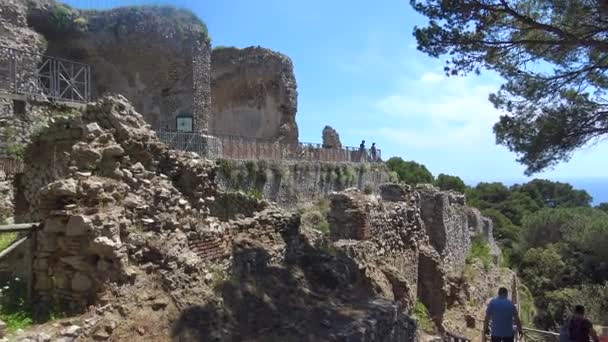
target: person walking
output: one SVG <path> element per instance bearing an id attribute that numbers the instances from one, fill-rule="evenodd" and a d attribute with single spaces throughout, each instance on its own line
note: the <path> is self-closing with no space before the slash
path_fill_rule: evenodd
<path id="1" fill-rule="evenodd" d="M 593 323 L 585 317 L 585 307 L 581 305 L 576 305 L 572 317 L 565 323 L 560 332 L 560 341 L 573 342 L 587 342 L 591 341 L 596 342 L 600 340 L 597 333 L 593 327 Z"/>
<path id="2" fill-rule="evenodd" d="M 498 289 L 498 297 L 491 300 L 487 306 L 483 329 L 482 342 L 486 342 L 486 335 L 491 335 L 491 342 L 512 342 L 515 340 L 514 327 L 514 322 L 520 336 L 523 335 L 523 331 L 517 308 L 508 298 L 508 291 L 504 286 Z M 490 327 L 490 321 L 491 323 L 491 330 Z"/>

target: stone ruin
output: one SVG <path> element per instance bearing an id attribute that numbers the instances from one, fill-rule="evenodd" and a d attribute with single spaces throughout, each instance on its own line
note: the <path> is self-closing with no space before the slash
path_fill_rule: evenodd
<path id="1" fill-rule="evenodd" d="M 366 261 L 365 250 L 358 251 L 341 238 L 334 243 L 345 252 L 334 255 L 315 234 L 300 230 L 298 216 L 265 204 L 249 214 L 221 220 L 214 212 L 214 203 L 223 197 L 214 184 L 216 165 L 191 154 L 170 150 L 158 140 L 143 119 L 125 99 L 119 96 L 105 98 L 87 107 L 79 116 L 59 120 L 34 140 L 26 152 L 26 169 L 18 184 L 17 221 L 41 221 L 43 227 L 37 232 L 34 259 L 34 290 L 37 313 L 42 318 L 53 307 L 72 313 L 85 313 L 80 322 L 83 337 L 124 339 L 137 330 L 138 317 L 160 322 L 158 326 L 144 328 L 139 337 L 165 333 L 195 341 L 219 336 L 236 338 L 256 335 L 265 327 L 280 327 L 261 334 L 258 340 L 267 340 L 275 335 L 319 339 L 359 336 L 363 340 L 410 340 L 413 336 L 414 324 L 407 316 L 406 308 L 411 306 L 414 296 L 407 284 L 412 284 L 398 270 L 387 268 L 384 272 L 393 284 L 385 289 L 387 296 L 377 297 L 375 287 L 365 288 L 366 297 L 352 287 L 371 282 L 374 275 L 362 273 L 360 266 L 375 263 L 376 257 Z M 90 305 L 96 306 L 98 310 L 86 311 Z M 378 247 L 369 244 L 372 252 Z"/>
<path id="2" fill-rule="evenodd" d="M 221 47 L 213 50 L 211 57 L 211 96 L 213 100 L 209 130 L 214 134 L 236 136 L 282 142 L 289 145 L 298 144 L 298 129 L 295 119 L 297 108 L 297 96 L 296 81 L 293 69 L 293 63 L 287 56 L 270 50 L 258 47 L 252 47 L 241 49 L 230 47 Z"/>
<path id="3" fill-rule="evenodd" d="M 330 126 L 325 126 L 322 132 L 322 144 L 323 148 L 342 148 L 342 146 L 338 132 Z"/>
<path id="4" fill-rule="evenodd" d="M 37 137 L 26 151 L 26 169 L 19 181 L 16 207 L 17 221 L 38 221 L 44 223 L 36 235 L 34 259 L 34 297 L 39 318 L 54 308 L 80 315 L 76 320 L 82 339 L 149 339 L 161 336 L 194 340 L 238 340 L 246 337 L 263 342 L 278 337 L 302 340 L 410 341 L 415 337 L 415 323 L 409 316 L 417 300 L 424 302 L 440 330 L 450 294 L 449 279 L 461 261 L 451 261 L 464 253 L 440 251 L 432 229 L 445 229 L 458 208 L 463 204 L 456 200 L 437 203 L 444 214 L 429 209 L 431 199 L 450 195 L 430 189 L 418 190 L 405 185 L 385 184 L 380 187 L 380 196 L 366 195 L 354 189 L 330 195 L 329 236 L 300 227 L 300 216 L 244 195 L 231 214 L 218 209 L 217 203 L 228 203 L 214 181 L 218 166 L 193 154 L 170 150 L 158 140 L 150 127 L 124 98 L 116 95 L 91 104 L 77 116 L 59 120 Z M 447 228 L 458 236 L 475 224 Z M 429 228 L 426 222 L 445 222 Z M 141 327 L 144 320 L 158 323 Z"/>
<path id="5" fill-rule="evenodd" d="M 143 6 L 124 7 L 101 11 L 75 9 L 52 0 L 19 1 L 8 0 L 0 2 L 0 23 L 4 30 L 0 41 L 0 45 L 39 54 L 43 54 L 91 65 L 91 98 L 96 99 L 108 93 L 118 93 L 128 98 L 154 129 L 176 131 L 177 117 L 192 116 L 194 131 L 259 139 L 272 142 L 280 141 L 292 145 L 298 143 L 298 129 L 295 119 L 297 108 L 297 93 L 293 64 L 287 56 L 260 47 L 212 49 L 206 26 L 191 12 L 171 7 Z M 15 109 L 22 105 L 3 97 L 0 101 L 0 120 L 10 120 L 12 127 L 23 126 L 15 135 L 28 139 L 34 121 L 14 116 Z M 29 114 L 35 108 L 46 105 L 27 97 L 25 113 Z M 40 61 L 39 56 L 27 55 L 32 58 L 31 71 L 25 77 L 34 79 L 33 73 Z M 38 115 L 46 121 L 49 115 Z M 33 89 L 31 93 L 42 93 Z"/>

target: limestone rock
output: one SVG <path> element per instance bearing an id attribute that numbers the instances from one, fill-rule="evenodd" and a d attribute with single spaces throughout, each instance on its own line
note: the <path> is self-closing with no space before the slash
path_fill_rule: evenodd
<path id="1" fill-rule="evenodd" d="M 93 282 L 90 278 L 90 277 L 85 274 L 81 272 L 77 272 L 72 279 L 71 284 L 72 289 L 77 292 L 86 292 L 90 290 L 93 286 Z"/>
<path id="2" fill-rule="evenodd" d="M 411 196 L 412 190 L 411 186 L 405 184 L 389 183 L 384 183 L 379 186 L 380 195 L 384 201 L 397 202 L 402 202 L 411 201 Z"/>
<path id="3" fill-rule="evenodd" d="M 330 148 L 337 149 L 342 148 L 342 146 L 339 135 L 335 129 L 334 129 L 330 126 L 325 126 L 322 132 L 322 146 L 325 148 Z"/>
<path id="4" fill-rule="evenodd" d="M 91 226 L 91 221 L 88 217 L 81 215 L 74 215 L 76 216 L 71 216 L 67 224 L 66 231 L 66 236 L 77 236 L 84 235 L 90 230 Z"/>
<path id="5" fill-rule="evenodd" d="M 64 337 L 77 337 L 82 333 L 82 329 L 80 326 L 76 325 L 70 325 L 61 331 L 60 334 Z"/>
<path id="6" fill-rule="evenodd" d="M 63 180 L 60 180 L 49 184 L 40 190 L 42 195 L 48 198 L 69 197 L 73 197 L 77 195 L 77 182 L 73 179 L 67 179 Z"/>
<path id="7" fill-rule="evenodd" d="M 298 130 L 295 118 L 297 109 L 297 98 L 296 81 L 291 60 L 286 56 L 270 50 L 258 47 L 249 47 L 244 49 L 230 48 L 213 49 L 211 58 L 212 72 L 211 76 L 212 104 L 212 115 L 209 127 L 210 131 L 219 134 L 251 137 L 274 141 L 281 141 L 287 144 L 294 145 L 298 143 Z"/>

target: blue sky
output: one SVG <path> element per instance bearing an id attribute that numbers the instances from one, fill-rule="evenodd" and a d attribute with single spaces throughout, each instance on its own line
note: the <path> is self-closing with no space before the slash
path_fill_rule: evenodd
<path id="1" fill-rule="evenodd" d="M 360 140 L 375 141 L 382 150 L 383 157 L 397 156 L 425 164 L 433 174 L 445 173 L 458 175 L 469 183 L 484 181 L 522 182 L 526 180 L 523 174 L 524 168 L 515 161 L 516 156 L 503 147 L 495 145 L 492 127 L 500 114 L 488 101 L 488 94 L 498 88 L 502 80 L 490 73 L 462 78 L 446 78 L 443 74 L 443 63 L 417 51 L 412 32 L 414 25 L 424 25 L 425 19 L 412 10 L 408 0 L 384 0 L 376 1 L 352 0 L 212 0 L 187 1 L 68 0 L 67 3 L 79 7 L 109 7 L 134 4 L 170 4 L 191 9 L 207 23 L 213 44 L 240 47 L 259 45 L 284 53 L 293 59 L 299 93 L 297 118 L 301 141 L 320 142 L 322 129 L 327 123 L 337 129 L 344 144 L 358 146 Z M 604 143 L 578 151 L 569 163 L 562 163 L 552 170 L 535 176 L 549 179 L 574 181 L 580 179 L 601 178 L 606 177 L 608 144 Z"/>

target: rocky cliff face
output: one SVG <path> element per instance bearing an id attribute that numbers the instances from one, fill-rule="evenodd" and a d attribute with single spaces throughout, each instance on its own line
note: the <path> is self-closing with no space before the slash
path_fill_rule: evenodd
<path id="1" fill-rule="evenodd" d="M 190 12 L 169 7 L 126 7 L 103 11 L 87 11 L 73 9 L 58 3 L 37 1 L 32 3 L 28 13 L 28 23 L 37 32 L 43 35 L 48 43 L 46 54 L 92 65 L 91 89 L 92 97 L 96 98 L 108 92 L 121 94 L 130 100 L 138 111 L 145 113 L 145 118 L 153 127 L 175 129 L 175 117 L 180 114 L 195 114 L 195 101 L 203 101 L 202 111 L 207 111 L 210 104 L 209 88 L 203 90 L 201 98 L 194 99 L 195 84 L 198 77 L 205 77 L 208 81 L 210 45 L 206 27 L 195 15 Z M 194 118 L 204 125 L 206 117 L 198 118 Z M 195 61 L 203 62 L 199 66 Z"/>
<path id="2" fill-rule="evenodd" d="M 322 136 L 323 146 L 325 148 L 341 148 L 342 146 L 338 132 L 330 126 L 325 126 L 322 132 Z"/>
<path id="3" fill-rule="evenodd" d="M 287 56 L 259 47 L 250 47 L 245 49 L 229 48 L 217 48 L 213 50 L 211 83 L 213 103 L 213 116 L 210 123 L 211 133 L 258 138 L 266 140 L 281 141 L 291 144 L 298 143 L 298 129 L 295 120 L 297 108 L 297 96 L 296 83 L 292 62 Z"/>

